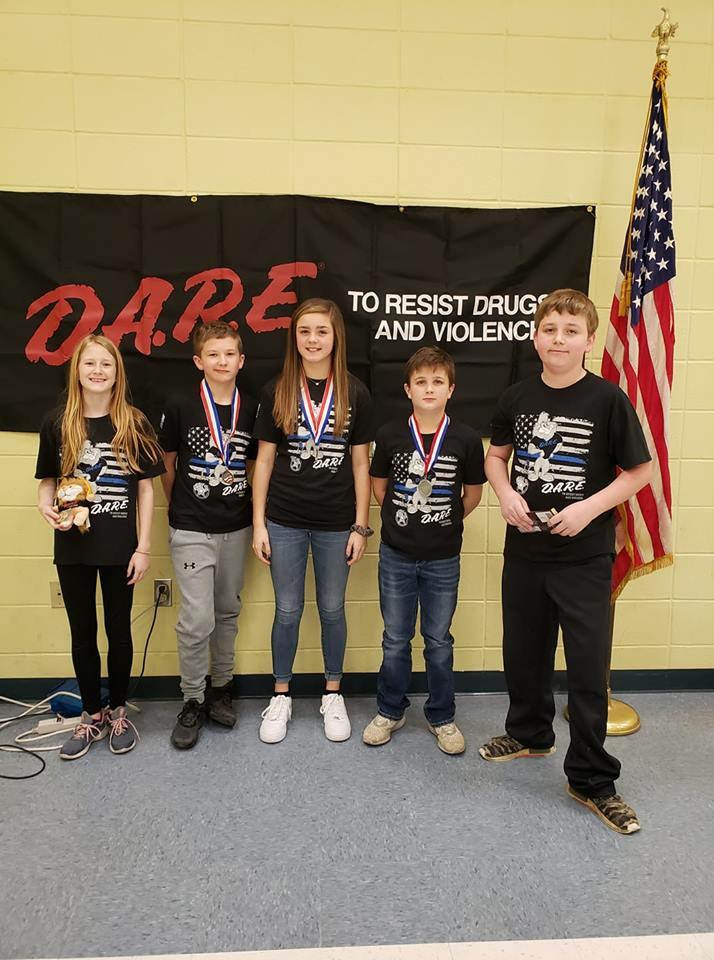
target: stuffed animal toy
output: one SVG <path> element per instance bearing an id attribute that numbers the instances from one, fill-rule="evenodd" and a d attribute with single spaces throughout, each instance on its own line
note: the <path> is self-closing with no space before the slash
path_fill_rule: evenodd
<path id="1" fill-rule="evenodd" d="M 59 514 L 58 529 L 64 531 L 68 530 L 75 525 L 83 535 L 90 529 L 89 508 L 84 502 L 94 500 L 93 490 L 89 481 L 81 477 L 69 477 L 61 480 L 57 488 L 55 496 L 55 508 Z"/>

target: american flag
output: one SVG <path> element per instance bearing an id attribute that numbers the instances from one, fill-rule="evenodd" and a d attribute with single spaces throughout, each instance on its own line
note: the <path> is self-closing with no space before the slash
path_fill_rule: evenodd
<path id="1" fill-rule="evenodd" d="M 642 575 L 672 563 L 672 504 L 668 452 L 669 411 L 673 372 L 674 334 L 673 281 L 675 274 L 675 248 L 672 221 L 672 198 L 670 160 L 667 130 L 666 63 L 655 68 L 646 132 L 642 148 L 639 171 L 610 318 L 601 370 L 603 377 L 619 385 L 633 403 L 644 429 L 654 466 L 652 480 L 638 494 L 619 508 L 615 562 L 612 583 L 613 600 L 632 577 Z"/>

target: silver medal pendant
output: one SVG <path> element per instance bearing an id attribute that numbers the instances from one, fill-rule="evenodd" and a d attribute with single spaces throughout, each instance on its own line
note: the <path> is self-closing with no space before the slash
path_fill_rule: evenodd
<path id="1" fill-rule="evenodd" d="M 419 481 L 417 488 L 419 494 L 423 499 L 427 499 L 431 495 L 433 488 L 432 482 L 425 478 Z"/>

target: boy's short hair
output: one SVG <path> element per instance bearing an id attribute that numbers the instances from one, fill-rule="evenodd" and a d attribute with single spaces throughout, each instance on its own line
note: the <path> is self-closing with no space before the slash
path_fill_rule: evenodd
<path id="1" fill-rule="evenodd" d="M 549 313 L 554 311 L 560 314 L 565 312 L 577 316 L 583 316 L 586 321 L 588 337 L 594 334 L 598 327 L 599 320 L 597 311 L 594 304 L 587 295 L 577 290 L 569 288 L 563 288 L 554 291 L 542 300 L 535 313 L 535 327 L 536 332 L 542 319 Z"/>
<path id="2" fill-rule="evenodd" d="M 192 347 L 194 356 L 199 356 L 203 347 L 207 340 L 212 339 L 221 339 L 230 337 L 236 341 L 239 353 L 243 354 L 243 346 L 241 337 L 238 331 L 228 323 L 221 320 L 205 323 L 207 322 L 200 321 L 196 324 L 192 332 Z"/>
<path id="3" fill-rule="evenodd" d="M 450 386 L 455 384 L 455 364 L 451 356 L 441 348 L 434 346 L 428 346 L 418 349 L 408 360 L 405 367 L 404 382 L 409 385 L 412 376 L 417 370 L 423 367 L 443 367 L 446 371 Z"/>

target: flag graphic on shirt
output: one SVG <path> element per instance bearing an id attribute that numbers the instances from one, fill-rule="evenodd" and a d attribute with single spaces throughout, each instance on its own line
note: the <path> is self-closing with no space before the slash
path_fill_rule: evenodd
<path id="1" fill-rule="evenodd" d="M 222 462 L 219 451 L 215 447 L 208 427 L 204 424 L 190 427 L 187 434 L 187 442 L 192 452 L 187 473 L 190 478 L 198 481 L 208 479 L 222 469 Z M 251 439 L 249 434 L 243 431 L 236 431 L 233 435 L 228 448 L 228 468 L 232 475 L 232 482 L 238 482 L 246 478 L 246 453 Z M 225 444 L 229 432 L 222 428 L 222 437 Z"/>
<path id="2" fill-rule="evenodd" d="M 542 492 L 560 493 L 569 498 L 580 499 L 584 497 L 587 465 L 594 423 L 586 419 L 552 415 L 546 410 L 525 414 L 520 414 L 516 417 L 514 435 L 514 470 L 517 490 L 523 494 L 534 481 L 551 485 Z"/>
<path id="3" fill-rule="evenodd" d="M 298 405 L 297 433 L 288 435 L 288 453 L 291 459 L 292 468 L 298 472 L 305 466 L 311 466 L 315 468 L 325 468 L 334 473 L 339 467 L 344 457 L 347 447 L 347 443 L 344 437 L 334 435 L 335 419 L 334 408 L 330 411 L 325 430 L 320 441 L 319 447 L 321 455 L 319 459 L 312 457 L 302 457 L 308 447 L 311 436 L 302 408 Z M 351 408 L 350 406 L 345 423 L 344 432 L 348 433 L 351 420 Z M 315 418 L 319 415 L 321 405 L 311 400 Z"/>
<path id="4" fill-rule="evenodd" d="M 94 498 L 91 509 L 92 513 L 105 512 L 101 507 L 102 503 L 115 502 L 117 509 L 111 509 L 111 515 L 118 518 L 127 516 L 121 509 L 128 510 L 128 482 L 129 472 L 119 463 L 109 442 L 93 443 L 86 439 L 75 473 L 91 482 L 94 492 Z"/>
<path id="5" fill-rule="evenodd" d="M 612 584 L 613 597 L 617 597 L 629 579 L 672 563 L 672 503 L 668 453 L 669 412 L 673 372 L 674 340 L 673 282 L 675 275 L 675 248 L 672 221 L 671 172 L 667 130 L 666 61 L 655 66 L 650 102 L 632 206 L 610 317 L 601 370 L 603 377 L 619 385 L 628 396 L 641 421 L 653 463 L 652 480 L 617 511 L 616 552 Z"/>
<path id="6" fill-rule="evenodd" d="M 405 511 L 409 514 L 441 511 L 449 508 L 452 500 L 458 462 L 455 456 L 440 454 L 432 464 L 427 478 L 432 484 L 431 492 L 425 498 L 418 495 L 418 483 L 424 476 L 424 462 L 417 451 L 412 450 L 393 454 L 391 468 L 394 479 L 392 503 L 400 510 Z"/>

